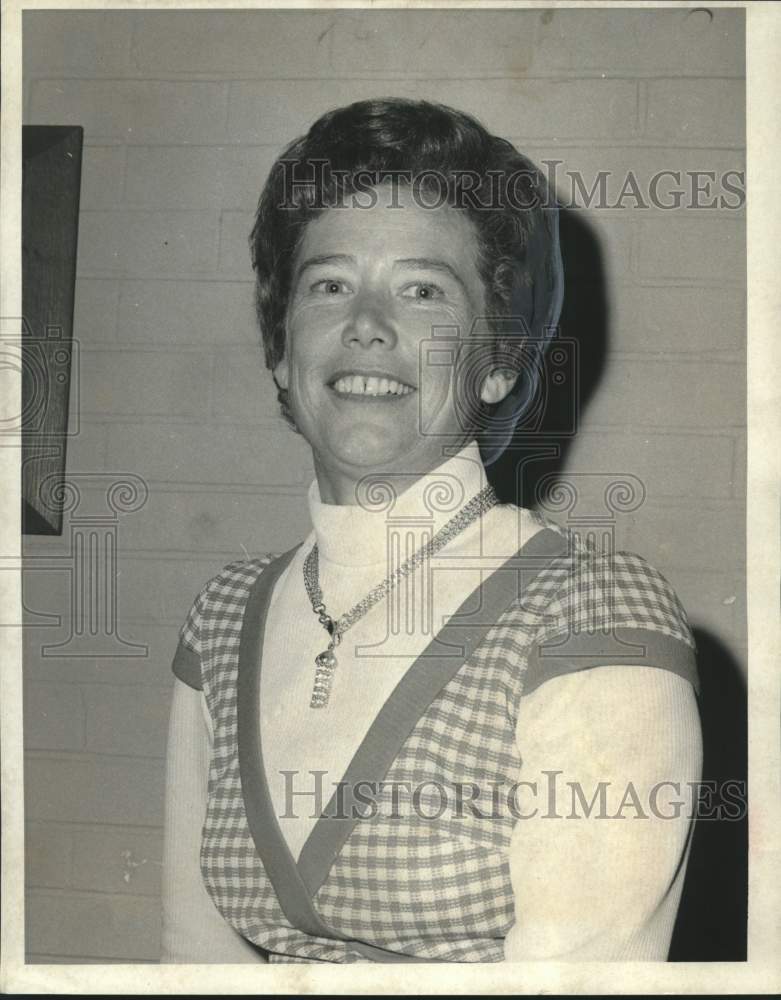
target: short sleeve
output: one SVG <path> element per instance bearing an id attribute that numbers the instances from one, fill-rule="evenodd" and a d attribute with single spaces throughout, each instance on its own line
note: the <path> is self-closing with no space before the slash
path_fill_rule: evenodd
<path id="1" fill-rule="evenodd" d="M 198 595 L 190 608 L 180 631 L 178 645 L 173 659 L 172 670 L 176 677 L 195 690 L 202 690 L 201 665 L 201 634 L 206 587 Z"/>
<path id="2" fill-rule="evenodd" d="M 672 587 L 660 572 L 638 555 L 626 551 L 604 556 L 588 550 L 572 560 L 544 614 L 542 623 L 530 650 L 524 680 L 524 692 L 529 693 L 551 678 L 585 669 L 606 665 L 639 665 L 668 670 L 688 680 L 699 694 L 695 643 L 685 610 Z"/>

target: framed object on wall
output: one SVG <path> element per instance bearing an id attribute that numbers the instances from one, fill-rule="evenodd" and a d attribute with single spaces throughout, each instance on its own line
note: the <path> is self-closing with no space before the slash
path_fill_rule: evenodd
<path id="1" fill-rule="evenodd" d="M 73 320 L 83 129 L 78 126 L 30 126 L 23 127 L 22 278 L 23 319 L 22 324 L 22 529 L 24 534 L 61 534 L 63 513 L 59 502 L 65 471 L 67 437 L 77 429 L 68 425 L 74 355 Z"/>

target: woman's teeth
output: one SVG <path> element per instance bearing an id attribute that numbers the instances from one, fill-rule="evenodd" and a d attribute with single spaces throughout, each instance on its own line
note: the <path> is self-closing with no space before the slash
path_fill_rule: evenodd
<path id="1" fill-rule="evenodd" d="M 334 384 L 334 389 L 338 392 L 347 394 L 366 395 L 374 396 L 392 394 L 400 396 L 409 394 L 413 391 L 411 387 L 395 380 L 371 376 L 352 375 L 339 378 Z"/>

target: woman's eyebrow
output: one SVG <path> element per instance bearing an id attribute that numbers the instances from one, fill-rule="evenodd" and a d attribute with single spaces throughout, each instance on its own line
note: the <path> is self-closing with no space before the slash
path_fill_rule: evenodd
<path id="1" fill-rule="evenodd" d="M 457 282 L 465 294 L 467 294 L 467 289 L 464 281 L 454 267 L 446 261 L 437 259 L 427 258 L 407 258 L 394 261 L 394 267 L 402 267 L 418 271 L 433 271 L 443 273 L 448 275 Z"/>
<path id="2" fill-rule="evenodd" d="M 356 265 L 356 257 L 344 254 L 325 254 L 310 257 L 301 262 L 296 269 L 294 280 L 297 281 L 306 270 L 313 267 L 330 264 L 348 265 Z"/>

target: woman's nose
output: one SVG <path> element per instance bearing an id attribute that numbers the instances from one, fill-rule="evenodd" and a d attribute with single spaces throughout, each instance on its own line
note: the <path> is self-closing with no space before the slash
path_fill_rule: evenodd
<path id="1" fill-rule="evenodd" d="M 368 348 L 373 346 L 390 348 L 395 345 L 397 338 L 393 322 L 389 314 L 389 305 L 382 296 L 365 293 L 357 297 L 350 315 L 346 323 L 342 338 L 345 346 L 360 346 Z"/>

